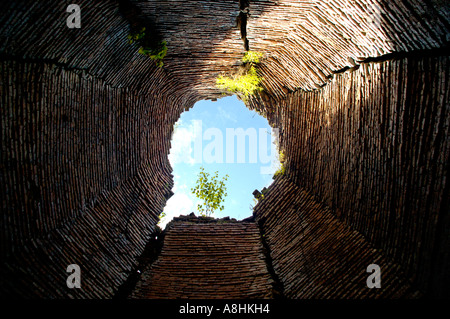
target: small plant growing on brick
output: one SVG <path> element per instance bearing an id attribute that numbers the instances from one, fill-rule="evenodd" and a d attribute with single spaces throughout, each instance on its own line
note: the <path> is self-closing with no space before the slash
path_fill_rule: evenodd
<path id="1" fill-rule="evenodd" d="M 262 79 L 257 73 L 255 65 L 259 63 L 263 55 L 261 53 L 253 51 L 247 51 L 244 55 L 242 60 L 243 64 L 240 69 L 237 73 L 229 77 L 220 75 L 216 80 L 216 84 L 218 88 L 219 88 L 238 95 L 245 101 L 249 98 L 247 97 L 254 95 L 257 91 L 262 91 L 262 87 L 260 85 Z"/>
<path id="2" fill-rule="evenodd" d="M 221 180 L 219 178 L 217 170 L 214 175 L 211 175 L 207 172 L 201 167 L 195 187 L 190 190 L 196 197 L 202 201 L 202 203 L 197 205 L 198 210 L 201 216 L 207 217 L 212 215 L 217 210 L 221 211 L 225 208 L 222 204 L 225 199 L 227 195 L 227 189 L 225 183 L 229 176 L 225 175 Z"/>
<path id="3" fill-rule="evenodd" d="M 276 177 L 284 175 L 286 172 L 286 168 L 283 163 L 282 165 L 281 163 L 281 166 L 274 174 L 273 178 L 277 178 Z"/>
<path id="4" fill-rule="evenodd" d="M 167 42 L 165 41 L 158 42 L 156 45 L 151 43 L 152 42 L 147 35 L 145 26 L 137 32 L 132 33 L 128 35 L 129 43 L 131 44 L 135 43 L 140 46 L 139 53 L 147 56 L 151 58 L 155 62 L 158 67 L 162 67 L 164 65 L 163 60 L 167 53 Z"/>
<path id="5" fill-rule="evenodd" d="M 247 63 L 252 63 L 256 64 L 260 63 L 260 59 L 264 56 L 263 55 L 261 52 L 253 51 L 246 51 L 242 60 L 242 62 Z"/>
<path id="6" fill-rule="evenodd" d="M 160 212 L 162 213 L 158 216 L 159 220 L 157 224 L 160 228 L 162 223 L 163 223 L 163 219 L 167 217 L 166 213 L 164 212 Z"/>

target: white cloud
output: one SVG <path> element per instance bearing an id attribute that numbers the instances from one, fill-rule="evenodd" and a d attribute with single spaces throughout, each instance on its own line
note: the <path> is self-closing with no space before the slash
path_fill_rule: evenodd
<path id="1" fill-rule="evenodd" d="M 170 152 L 168 157 L 172 167 L 177 163 L 188 163 L 192 165 L 196 162 L 195 161 L 192 155 L 193 153 L 193 144 L 195 136 L 194 126 L 192 122 L 190 125 L 184 125 L 180 119 L 176 125 L 174 131 L 171 143 L 171 147 Z"/>
<path id="2" fill-rule="evenodd" d="M 175 217 L 182 215 L 188 215 L 192 212 L 195 212 L 196 203 L 194 203 L 190 197 L 184 192 L 178 191 L 168 200 L 164 209 L 165 217 L 160 220 L 159 227 L 164 228 L 168 222 L 169 222 Z"/>
<path id="3" fill-rule="evenodd" d="M 174 194 L 166 203 L 166 205 L 163 211 L 167 215 L 163 218 L 162 218 L 158 224 L 163 230 L 168 223 L 175 217 L 182 215 L 188 215 L 192 212 L 196 213 L 197 204 L 198 202 L 191 193 L 191 191 L 187 184 L 183 182 L 180 176 L 174 173 L 174 186 L 172 190 Z"/>

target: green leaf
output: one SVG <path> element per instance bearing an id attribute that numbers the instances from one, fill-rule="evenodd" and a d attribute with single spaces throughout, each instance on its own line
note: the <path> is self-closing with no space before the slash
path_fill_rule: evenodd
<path id="1" fill-rule="evenodd" d="M 226 197 L 226 189 L 224 181 L 226 180 L 226 176 L 219 181 L 219 172 L 217 171 L 212 175 L 205 171 L 203 167 L 201 167 L 198 176 L 196 184 L 194 188 L 192 188 L 192 192 L 198 199 L 202 200 L 202 204 L 198 204 L 197 208 L 198 208 L 200 215 L 205 216 L 213 215 L 216 209 L 223 210 L 225 206 L 220 205 L 224 200 L 225 195 Z"/>

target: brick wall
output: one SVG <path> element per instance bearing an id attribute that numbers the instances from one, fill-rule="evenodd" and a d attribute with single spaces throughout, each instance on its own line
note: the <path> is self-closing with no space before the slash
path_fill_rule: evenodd
<path id="1" fill-rule="evenodd" d="M 0 188 L 2 213 L 2 294 L 47 297 L 112 297 L 136 265 L 172 187 L 171 168 L 167 159 L 173 126 L 181 113 L 200 99 L 221 97 L 221 92 L 214 87 L 216 76 L 237 70 L 246 46 L 236 18 L 246 14 L 246 36 L 250 49 L 265 53 L 258 70 L 263 80 L 264 92 L 249 100 L 248 107 L 266 115 L 273 126 L 281 129 L 281 145 L 286 155 L 287 179 L 313 196 L 340 222 L 365 238 L 365 245 L 381 250 L 386 262 L 396 265 L 419 291 L 437 295 L 445 294 L 448 283 L 448 166 L 449 150 L 448 55 L 443 53 L 448 43 L 449 7 L 441 1 L 334 1 L 257 1 L 249 3 L 249 13 L 236 1 L 101 1 L 79 0 L 82 10 L 82 29 L 67 29 L 66 1 L 5 1 L 0 18 L 1 162 Z M 138 52 L 138 47 L 129 44 L 127 37 L 132 27 L 144 20 L 154 25 L 154 31 L 167 40 L 168 52 L 162 69 Z M 68 290 L 65 284 L 67 264 L 79 263 L 83 272 L 83 290 Z M 292 283 L 291 296 L 297 296 L 303 281 Z M 291 213 L 276 212 L 289 226 Z M 280 281 L 291 278 L 279 268 Z"/>
<path id="2" fill-rule="evenodd" d="M 384 256 L 384 252 L 371 245 L 362 235 L 344 223 L 338 220 L 326 206 L 316 200 L 304 189 L 299 187 L 284 177 L 278 177 L 265 193 L 263 198 L 255 208 L 254 214 L 269 248 L 273 268 L 281 283 L 284 296 L 290 299 L 316 299 L 329 298 L 333 299 L 386 298 L 392 299 L 401 298 L 417 298 L 422 294 L 413 288 L 399 265 L 393 263 Z M 372 264 L 380 266 L 381 280 L 381 288 L 368 288 L 367 279 L 372 272 L 367 273 L 367 267 Z"/>
<path id="3" fill-rule="evenodd" d="M 448 160 L 450 155 L 449 130 L 449 56 L 410 58 L 363 65 L 356 71 L 336 75 L 333 80 L 320 91 L 308 92 L 300 91 L 288 95 L 287 99 L 259 103 L 275 113 L 269 113 L 271 125 L 281 129 L 281 148 L 286 156 L 287 177 L 295 183 L 305 188 L 330 208 L 335 216 L 363 235 L 375 246 L 384 250 L 387 256 L 404 267 L 405 272 L 425 291 L 438 291 L 441 286 L 437 278 L 448 278 L 446 270 L 449 260 L 449 240 L 445 233 L 449 224 L 446 216 L 448 211 Z"/>
<path id="4" fill-rule="evenodd" d="M 225 220 L 190 216 L 175 218 L 166 228 L 163 247 L 158 260 L 151 265 L 144 272 L 130 298 L 147 299 L 163 298 L 176 299 L 180 298 L 207 299 L 222 299 L 273 298 L 273 280 L 267 268 L 260 235 L 257 225 L 251 221 L 238 222 L 234 220 Z"/>

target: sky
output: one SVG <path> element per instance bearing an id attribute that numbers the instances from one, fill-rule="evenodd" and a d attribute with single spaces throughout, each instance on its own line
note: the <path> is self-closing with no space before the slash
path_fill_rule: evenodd
<path id="1" fill-rule="evenodd" d="M 193 212 L 198 216 L 197 204 L 201 202 L 190 191 L 195 185 L 201 165 L 212 175 L 218 170 L 220 180 L 225 174 L 229 175 L 226 185 L 228 195 L 223 203 L 224 210 L 215 212 L 213 217 L 220 218 L 228 216 L 240 220 L 244 219 L 252 215 L 252 207 L 254 203 L 252 192 L 256 189 L 260 190 L 273 182 L 272 176 L 280 166 L 278 159 L 278 153 L 275 143 L 277 130 L 270 127 L 266 119 L 255 112 L 250 110 L 235 96 L 230 96 L 214 101 L 199 101 L 189 110 L 182 113 L 174 128 L 169 156 L 169 160 L 173 169 L 174 180 L 173 195 L 167 202 L 163 212 L 167 215 L 158 223 L 163 230 L 165 226 L 174 216 L 187 215 Z"/>

